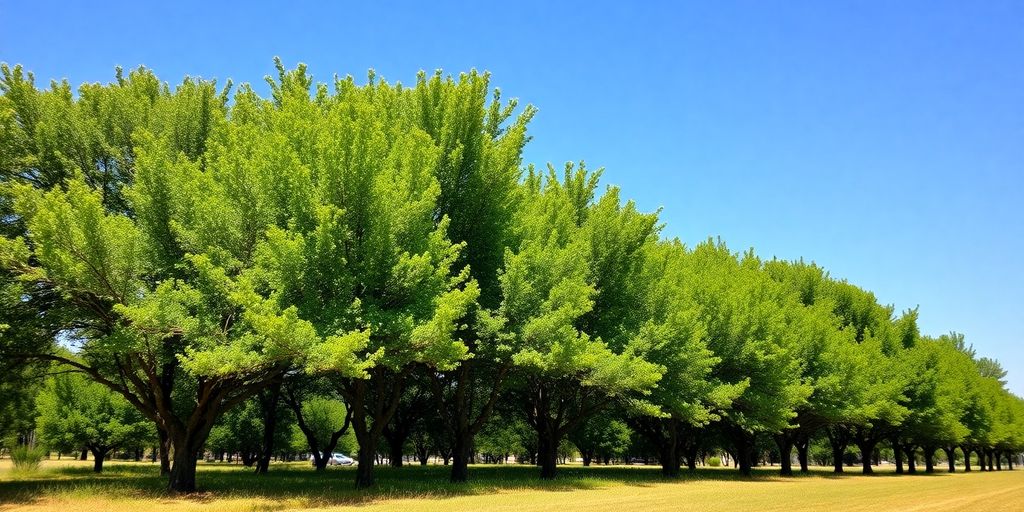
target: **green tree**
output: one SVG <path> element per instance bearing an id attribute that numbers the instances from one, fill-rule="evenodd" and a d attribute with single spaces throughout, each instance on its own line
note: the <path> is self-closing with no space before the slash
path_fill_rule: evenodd
<path id="1" fill-rule="evenodd" d="M 703 312 L 696 292 L 702 279 L 687 262 L 687 250 L 677 241 L 648 245 L 643 272 L 631 281 L 636 288 L 642 288 L 645 295 L 628 307 L 640 309 L 648 320 L 636 329 L 630 348 L 643 358 L 664 368 L 663 376 L 646 401 L 658 409 L 653 415 L 642 408 L 630 411 L 630 422 L 636 431 L 647 438 L 650 443 L 658 448 L 663 474 L 670 477 L 678 476 L 680 467 L 680 451 L 684 451 L 690 469 L 695 470 L 698 443 L 697 430 L 721 418 L 720 412 L 727 409 L 735 398 L 744 391 L 746 383 L 730 384 L 723 382 L 711 371 L 721 360 L 708 349 L 707 331 L 701 320 Z M 580 448 L 586 462 L 587 450 Z"/>
<path id="2" fill-rule="evenodd" d="M 624 422 L 614 419 L 605 413 L 592 417 L 568 436 L 579 452 L 584 466 L 589 466 L 594 459 L 606 460 L 624 455 L 630 444 L 631 430 Z"/>
<path id="3" fill-rule="evenodd" d="M 37 427 L 41 442 L 60 451 L 71 452 L 84 447 L 90 451 L 94 458 L 94 472 L 101 472 L 105 458 L 115 449 L 145 445 L 154 435 L 153 423 L 146 419 L 121 396 L 116 394 L 105 386 L 91 381 L 77 373 L 63 373 L 50 377 L 37 398 Z"/>
<path id="4" fill-rule="evenodd" d="M 531 171 L 526 183 L 526 206 L 519 222 L 524 239 L 518 250 L 508 252 L 500 279 L 503 300 L 499 311 L 507 326 L 515 364 L 519 369 L 517 392 L 527 414 L 527 422 L 537 431 L 542 479 L 554 479 L 560 442 L 582 422 L 615 400 L 625 401 L 648 392 L 661 377 L 661 368 L 626 350 L 616 351 L 601 339 L 581 330 L 578 326 L 592 309 L 597 292 L 590 271 L 591 242 L 586 225 L 586 211 L 590 206 L 598 179 L 584 170 L 567 165 L 563 182 L 551 168 L 546 178 Z"/>
<path id="5" fill-rule="evenodd" d="M 797 347 L 789 333 L 800 322 L 799 305 L 795 296 L 774 280 L 763 269 L 763 264 L 751 251 L 741 257 L 729 251 L 724 243 L 708 241 L 697 246 L 686 260 L 690 272 L 702 278 L 691 281 L 701 313 L 699 317 L 707 336 L 707 345 L 719 360 L 712 373 L 724 383 L 740 391 L 721 414 L 719 427 L 732 444 L 740 470 L 745 476 L 751 473 L 755 437 L 761 434 L 775 434 L 789 428 L 798 408 L 812 392 L 812 388 L 801 379 L 800 362 L 796 356 Z"/>

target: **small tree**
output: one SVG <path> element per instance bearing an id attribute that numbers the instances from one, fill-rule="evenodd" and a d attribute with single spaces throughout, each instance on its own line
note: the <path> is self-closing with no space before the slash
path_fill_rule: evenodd
<path id="1" fill-rule="evenodd" d="M 63 373 L 50 378 L 36 400 L 40 416 L 37 421 L 41 442 L 60 451 L 72 452 L 81 447 L 88 449 L 94 457 L 94 472 L 102 472 L 104 458 L 113 450 L 122 447 L 143 445 L 154 437 L 153 425 L 124 399 L 104 386 L 75 373 Z"/>

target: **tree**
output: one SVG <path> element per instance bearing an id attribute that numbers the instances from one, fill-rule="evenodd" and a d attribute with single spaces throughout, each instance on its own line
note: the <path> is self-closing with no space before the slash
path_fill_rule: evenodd
<path id="1" fill-rule="evenodd" d="M 708 349 L 707 331 L 701 320 L 702 311 L 695 292 L 700 278 L 686 262 L 686 249 L 677 241 L 648 245 L 643 273 L 631 282 L 643 287 L 645 295 L 637 304 L 642 304 L 647 322 L 637 329 L 630 347 L 646 360 L 658 364 L 665 369 L 662 378 L 646 400 L 657 408 L 653 415 L 641 409 L 631 411 L 630 422 L 634 429 L 660 450 L 660 460 L 664 476 L 675 477 L 679 474 L 681 450 L 685 451 L 687 462 L 691 470 L 696 469 L 697 429 L 721 419 L 720 415 L 744 389 L 745 384 L 726 384 L 711 371 L 721 360 Z"/>
<path id="2" fill-rule="evenodd" d="M 307 183 L 283 161 L 295 161 L 289 148 L 267 134 L 263 138 L 242 126 L 227 123 L 226 97 L 216 95 L 213 82 L 186 80 L 173 95 L 163 90 L 171 120 L 195 107 L 202 113 L 180 125 L 159 129 L 161 116 L 155 116 L 151 135 L 142 127 L 132 132 L 133 182 L 119 184 L 128 207 L 125 211 L 110 205 L 110 196 L 75 169 L 65 172 L 61 188 L 47 189 L 39 178 L 49 176 L 43 169 L 27 169 L 3 192 L 26 231 L 23 236 L 2 238 L 0 253 L 5 268 L 30 286 L 30 296 L 58 292 L 66 312 L 61 329 L 79 347 L 76 360 L 42 349 L 31 355 L 64 362 L 117 392 L 152 420 L 172 446 L 175 459 L 168 482 L 171 490 L 189 492 L 195 489 L 195 460 L 218 416 L 279 380 L 291 369 L 301 367 L 313 346 L 330 345 L 334 369 L 342 374 L 362 376 L 364 362 L 342 355 L 360 349 L 365 338 L 359 332 L 321 335 L 266 285 L 265 253 L 271 249 L 268 232 L 287 227 L 290 219 L 304 220 L 307 205 L 284 193 L 283 186 Z M 246 87 L 237 97 L 233 108 L 241 120 L 264 104 Z M 286 189 L 298 195 L 311 190 L 297 185 Z M 18 82 L 8 90 L 25 89 L 25 83 Z"/>
<path id="3" fill-rule="evenodd" d="M 575 445 L 581 456 L 584 466 L 589 466 L 595 458 L 605 460 L 623 455 L 629 447 L 631 431 L 625 423 L 602 414 L 592 417 L 569 435 L 569 440 Z"/>
<path id="4" fill-rule="evenodd" d="M 297 401 L 292 393 L 285 399 L 295 414 L 296 426 L 305 440 L 317 471 L 323 471 L 336 449 L 351 453 L 356 446 L 350 428 L 351 410 L 338 400 L 323 396 L 306 397 L 301 403 Z"/>
<path id="5" fill-rule="evenodd" d="M 597 291 L 590 280 L 590 242 L 585 225 L 586 215 L 598 179 L 584 170 L 567 165 L 563 182 L 551 168 L 546 179 L 532 172 L 527 179 L 527 208 L 519 221 L 523 231 L 523 242 L 517 251 L 506 253 L 504 270 L 500 278 L 503 299 L 499 311 L 506 323 L 513 352 L 512 359 L 519 371 L 516 392 L 525 408 L 527 421 L 537 432 L 542 479 L 554 479 L 560 443 L 564 437 L 590 416 L 615 400 L 626 400 L 649 391 L 661 376 L 661 368 L 625 350 L 617 352 L 600 339 L 576 327 L 592 309 Z"/>
<path id="6" fill-rule="evenodd" d="M 105 458 L 115 449 L 145 445 L 153 436 L 153 425 L 137 411 L 122 397 L 101 384 L 95 383 L 76 373 L 62 373 L 50 377 L 37 398 L 38 417 L 37 424 L 41 442 L 60 451 L 73 452 L 83 447 L 89 450 L 94 458 L 94 472 L 101 472 Z"/>
<path id="7" fill-rule="evenodd" d="M 763 271 L 762 262 L 750 251 L 741 258 L 728 250 L 724 243 L 709 241 L 697 246 L 687 259 L 691 274 L 702 277 L 691 281 L 696 302 L 701 306 L 700 320 L 704 326 L 709 348 L 720 361 L 714 366 L 713 375 L 739 392 L 721 415 L 722 419 L 718 424 L 732 443 L 741 473 L 750 475 L 755 437 L 760 434 L 774 434 L 789 428 L 797 408 L 810 396 L 812 388 L 800 379 L 799 361 L 795 356 L 796 348 L 789 333 L 799 321 L 799 308 L 795 297 Z"/>

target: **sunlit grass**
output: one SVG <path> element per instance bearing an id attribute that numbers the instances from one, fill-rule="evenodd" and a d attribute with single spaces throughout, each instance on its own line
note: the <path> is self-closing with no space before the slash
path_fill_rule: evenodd
<path id="1" fill-rule="evenodd" d="M 988 510 L 1024 510 L 1024 472 L 969 473 L 897 476 L 883 470 L 878 475 L 865 477 L 852 473 L 836 477 L 822 467 L 803 477 L 783 478 L 776 475 L 776 468 L 761 468 L 748 480 L 729 468 L 705 469 L 670 482 L 662 478 L 657 467 L 631 466 L 593 467 L 561 466 L 558 481 L 539 481 L 536 468 L 518 465 L 472 466 L 470 484 L 449 484 L 446 466 L 409 466 L 400 470 L 378 467 L 378 487 L 365 492 L 353 489 L 353 468 L 332 468 L 319 475 L 302 463 L 273 465 L 269 475 L 257 476 L 239 465 L 201 464 L 198 480 L 202 492 L 185 497 L 171 496 L 164 491 L 165 480 L 158 476 L 155 463 L 110 463 L 102 475 L 92 474 L 90 461 L 47 461 L 39 471 L 31 474 L 13 472 L 7 460 L 0 464 L 0 510 L 106 510 L 138 512 L 153 510 L 201 510 L 238 511 L 312 509 L 406 510 L 450 512 L 465 510 L 544 510 L 600 512 L 624 512 L 628 510 L 779 510 L 923 510 L 960 509 L 974 504 Z"/>

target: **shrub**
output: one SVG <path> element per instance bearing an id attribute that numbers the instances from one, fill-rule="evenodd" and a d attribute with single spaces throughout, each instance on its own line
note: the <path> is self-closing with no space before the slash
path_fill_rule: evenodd
<path id="1" fill-rule="evenodd" d="M 710 467 L 717 467 L 721 466 L 721 459 L 718 457 L 710 457 L 707 462 Z"/>
<path id="2" fill-rule="evenodd" d="M 35 471 L 39 466 L 45 454 L 45 450 L 40 447 L 18 446 L 10 450 L 10 455 L 15 468 L 20 471 Z"/>

